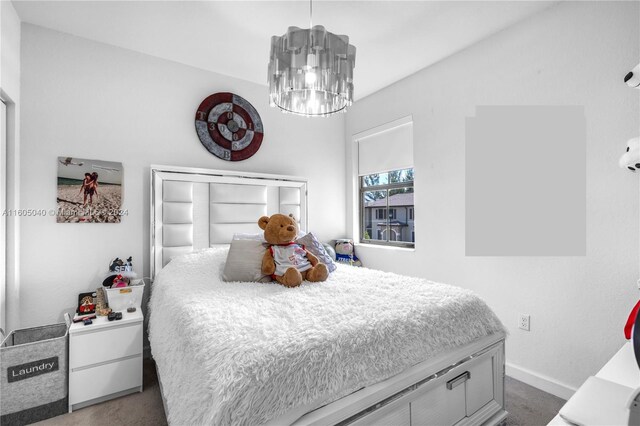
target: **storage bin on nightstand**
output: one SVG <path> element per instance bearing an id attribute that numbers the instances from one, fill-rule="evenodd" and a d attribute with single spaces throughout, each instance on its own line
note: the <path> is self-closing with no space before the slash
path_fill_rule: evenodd
<path id="1" fill-rule="evenodd" d="M 105 317 L 99 317 L 93 320 L 93 324 L 86 326 L 82 323 L 74 323 L 69 330 L 69 412 L 82 407 L 131 393 L 142 391 L 142 351 L 143 317 L 140 309 L 132 313 L 123 312 L 123 319 L 110 321 Z"/>

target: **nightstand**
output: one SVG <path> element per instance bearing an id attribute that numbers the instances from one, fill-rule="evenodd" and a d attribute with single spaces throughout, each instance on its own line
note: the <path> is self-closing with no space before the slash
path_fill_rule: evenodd
<path id="1" fill-rule="evenodd" d="M 640 371 L 636 362 L 632 344 L 631 342 L 627 342 L 602 368 L 595 376 L 633 389 L 640 387 Z M 571 425 L 558 415 L 547 425 L 550 426 L 568 426 Z"/>
<path id="2" fill-rule="evenodd" d="M 82 322 L 72 324 L 69 331 L 69 411 L 131 393 L 142 391 L 142 352 L 143 316 L 140 307 L 134 313 L 123 312 L 122 320 L 108 321 L 107 317 L 98 317 L 93 320 L 93 324 L 85 326 Z"/>

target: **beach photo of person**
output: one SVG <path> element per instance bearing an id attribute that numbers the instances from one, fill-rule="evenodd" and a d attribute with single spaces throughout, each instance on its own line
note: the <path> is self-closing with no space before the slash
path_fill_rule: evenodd
<path id="1" fill-rule="evenodd" d="M 121 209 L 122 199 L 122 188 L 123 170 L 122 163 L 66 157 L 58 157 L 57 208 L 57 223 L 119 223 L 123 214 Z"/>

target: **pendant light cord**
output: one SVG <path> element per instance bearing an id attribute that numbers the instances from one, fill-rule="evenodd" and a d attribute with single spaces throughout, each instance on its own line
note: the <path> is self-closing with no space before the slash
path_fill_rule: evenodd
<path id="1" fill-rule="evenodd" d="M 310 30 L 313 27 L 312 22 L 312 17 L 313 11 L 312 0 L 310 0 Z"/>

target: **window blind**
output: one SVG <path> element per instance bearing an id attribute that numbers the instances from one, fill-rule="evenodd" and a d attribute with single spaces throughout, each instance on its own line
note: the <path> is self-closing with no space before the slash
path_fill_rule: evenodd
<path id="1" fill-rule="evenodd" d="M 355 136 L 358 146 L 358 175 L 365 175 L 409 168 L 413 167 L 413 126 L 411 121 L 403 120 L 398 120 L 404 122 L 401 124 L 391 123 L 387 125 L 367 131 Z"/>

